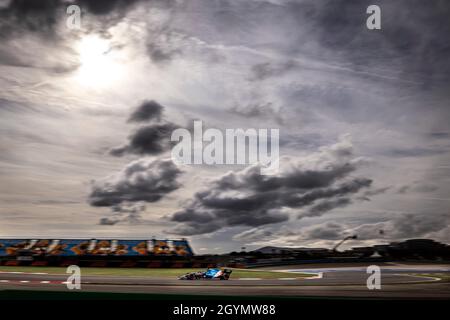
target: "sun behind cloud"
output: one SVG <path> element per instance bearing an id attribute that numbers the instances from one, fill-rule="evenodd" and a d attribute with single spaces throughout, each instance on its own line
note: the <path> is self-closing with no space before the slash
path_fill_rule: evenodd
<path id="1" fill-rule="evenodd" d="M 76 74 L 76 80 L 84 86 L 90 87 L 94 89 L 99 89 L 111 86 L 112 85 L 119 80 L 124 73 L 124 67 L 120 60 L 120 55 L 117 51 L 113 49 L 113 44 L 107 39 L 102 38 L 97 35 L 87 35 L 78 42 L 76 46 L 79 56 L 80 66 Z"/>

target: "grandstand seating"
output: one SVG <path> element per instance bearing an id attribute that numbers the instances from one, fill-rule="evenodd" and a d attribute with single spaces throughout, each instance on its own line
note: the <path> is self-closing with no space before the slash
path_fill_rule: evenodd
<path id="1" fill-rule="evenodd" d="M 165 240 L 149 239 L 135 240 L 113 239 L 0 239 L 0 257 L 12 257 L 16 256 L 22 252 L 26 252 L 33 256 L 56 257 L 99 256 L 171 256 L 188 257 L 194 255 L 186 239 L 176 240 Z"/>
<path id="2" fill-rule="evenodd" d="M 0 256 L 5 256 L 16 255 L 16 254 L 18 250 L 26 248 L 29 242 L 29 240 L 21 239 L 3 239 L 1 240 L 0 241 Z"/>

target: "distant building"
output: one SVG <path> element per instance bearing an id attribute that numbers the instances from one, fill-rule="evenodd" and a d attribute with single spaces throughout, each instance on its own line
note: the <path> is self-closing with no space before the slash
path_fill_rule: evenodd
<path id="1" fill-rule="evenodd" d="M 289 257 L 297 259 L 345 258 L 343 257 L 359 259 L 360 258 L 373 258 L 400 259 L 429 259 L 433 260 L 440 259 L 450 259 L 450 246 L 430 239 L 412 239 L 401 242 L 393 242 L 389 244 L 379 245 L 375 245 L 371 247 L 357 247 L 341 252 L 339 252 L 324 248 L 287 247 L 282 247 L 268 246 L 255 250 L 250 253 L 276 257 Z"/>
<path id="2" fill-rule="evenodd" d="M 387 248 L 387 253 L 392 257 L 404 258 L 433 259 L 445 259 L 450 257 L 450 246 L 430 239 L 412 239 L 401 242 L 395 243 L 391 243 Z"/>
<path id="3" fill-rule="evenodd" d="M 268 255 L 282 255 L 297 256 L 312 257 L 321 256 L 326 256 L 330 254 L 330 250 L 325 248 L 317 248 L 295 247 L 284 247 L 266 246 L 253 251 L 253 253 L 258 253 Z"/>

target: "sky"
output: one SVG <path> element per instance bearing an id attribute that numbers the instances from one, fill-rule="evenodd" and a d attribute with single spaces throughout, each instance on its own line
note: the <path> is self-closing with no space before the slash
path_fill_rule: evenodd
<path id="1" fill-rule="evenodd" d="M 450 19 L 450 4 L 446 1 L 427 1 L 187 0 L 124 1 L 2 0 L 0 4 L 0 237 L 134 237 L 189 238 L 196 253 L 215 253 L 266 246 L 331 247 L 345 236 L 356 234 L 359 238 L 348 242 L 347 246 L 363 246 L 417 238 L 429 238 L 450 243 Z M 172 162 L 170 134 L 177 128 L 192 128 L 194 120 L 202 120 L 206 128 L 229 129 L 280 129 L 280 171 L 273 175 L 261 175 L 258 165 L 183 165 Z M 376 3 L 381 9 L 381 30 L 368 30 L 366 7 Z M 80 28 L 68 28 L 66 7 L 75 4 L 81 9 Z"/>

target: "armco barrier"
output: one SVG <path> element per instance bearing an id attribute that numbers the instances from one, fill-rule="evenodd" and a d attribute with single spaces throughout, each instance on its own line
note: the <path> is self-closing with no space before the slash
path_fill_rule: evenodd
<path id="1" fill-rule="evenodd" d="M 129 268 L 136 267 L 137 265 L 137 263 L 133 261 L 124 261 L 126 262 L 122 262 L 120 265 L 120 267 L 125 268 Z"/>

